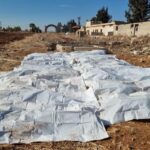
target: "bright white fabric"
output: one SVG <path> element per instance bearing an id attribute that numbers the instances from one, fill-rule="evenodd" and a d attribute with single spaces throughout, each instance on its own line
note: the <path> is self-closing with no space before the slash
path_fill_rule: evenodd
<path id="1" fill-rule="evenodd" d="M 28 143 L 38 141 L 61 141 L 65 140 L 74 141 L 80 141 L 84 142 L 94 140 L 99 140 L 107 138 L 108 136 L 104 126 L 134 119 L 150 119 L 150 68 L 142 68 L 133 66 L 122 60 L 118 60 L 115 56 L 109 55 L 105 55 L 105 51 L 94 50 L 92 51 L 81 51 L 69 53 L 61 53 L 33 54 L 29 55 L 23 60 L 21 65 L 13 71 L 6 73 L 0 74 L 0 143 Z"/>

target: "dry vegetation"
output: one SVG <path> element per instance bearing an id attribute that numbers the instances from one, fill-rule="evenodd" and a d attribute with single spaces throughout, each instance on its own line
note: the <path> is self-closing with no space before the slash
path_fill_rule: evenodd
<path id="1" fill-rule="evenodd" d="M 10 33 L 12 32 L 0 32 L 0 46 L 14 41 L 23 39 L 28 36 L 32 35 L 32 33 L 20 32 L 21 33 L 16 32 Z"/>
<path id="2" fill-rule="evenodd" d="M 6 71 L 11 70 L 15 67 L 19 65 L 24 56 L 31 53 L 36 52 L 46 52 L 50 50 L 50 43 L 54 42 L 55 43 L 59 42 L 76 44 L 81 46 L 94 45 L 98 47 L 104 47 L 110 50 L 108 52 L 117 55 L 117 57 L 125 60 L 134 65 L 146 67 L 150 67 L 150 37 L 131 38 L 127 37 L 104 37 L 96 39 L 87 38 L 79 39 L 71 35 L 57 34 L 35 34 L 31 36 L 24 38 L 21 33 L 19 33 L 13 36 L 13 40 L 6 34 L 2 36 L 0 32 L 0 41 L 4 40 L 0 45 L 0 71 Z M 149 119 L 145 121 L 138 121 L 127 122 L 115 125 L 107 128 L 110 138 L 106 140 L 100 141 L 96 141 L 87 143 L 73 142 L 58 142 L 40 143 L 8 145 L 0 145 L 0 150 L 150 150 L 150 124 Z M 18 41 L 13 42 L 15 38 Z M 17 38 L 14 37 L 17 36 Z"/>
<path id="3" fill-rule="evenodd" d="M 90 45 L 94 45 L 106 48 L 108 51 L 108 53 L 116 55 L 119 59 L 121 59 L 125 60 L 130 63 L 137 66 L 148 67 L 150 67 L 150 36 L 138 37 L 140 38 L 134 37 L 130 37 L 114 36 L 116 37 L 111 36 L 109 37 L 101 37 L 94 39 L 96 38 L 83 38 L 82 41 L 83 43 L 87 43 Z"/>

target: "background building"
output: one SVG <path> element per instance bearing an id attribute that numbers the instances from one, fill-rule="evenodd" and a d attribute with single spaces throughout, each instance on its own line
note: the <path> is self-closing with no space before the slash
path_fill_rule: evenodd
<path id="1" fill-rule="evenodd" d="M 91 36 L 109 36 L 114 35 L 131 36 L 141 36 L 150 35 L 150 21 L 137 23 L 132 23 L 128 24 L 124 22 L 120 21 L 115 21 L 108 23 L 104 23 L 88 21 L 87 23 L 86 21 L 85 29 L 86 35 Z"/>
<path id="2" fill-rule="evenodd" d="M 92 36 L 104 35 L 106 36 L 110 35 L 114 35 L 114 30 L 115 32 L 116 26 L 118 26 L 120 24 L 124 24 L 124 22 L 118 21 L 114 21 L 109 23 L 105 23 L 95 22 L 90 21 L 86 22 L 86 34 Z"/>

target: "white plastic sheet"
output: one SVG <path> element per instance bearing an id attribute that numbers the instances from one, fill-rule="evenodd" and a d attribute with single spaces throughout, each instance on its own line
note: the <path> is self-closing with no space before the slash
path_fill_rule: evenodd
<path id="1" fill-rule="evenodd" d="M 102 51 L 95 50 L 93 51 L 87 51 L 67 53 L 32 54 L 26 57 L 25 58 L 19 68 L 7 73 L 0 74 L 0 143 L 28 143 L 38 141 L 61 141 L 65 140 L 86 142 L 86 141 L 106 139 L 108 136 L 104 126 L 124 121 L 135 119 L 150 119 L 150 68 L 141 68 L 130 65 L 124 61 L 118 60 L 115 56 L 107 55 Z"/>

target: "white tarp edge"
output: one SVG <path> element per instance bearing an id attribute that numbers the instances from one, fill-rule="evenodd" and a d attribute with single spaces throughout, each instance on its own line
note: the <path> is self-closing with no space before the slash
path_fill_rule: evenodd
<path id="1" fill-rule="evenodd" d="M 38 141 L 61 141 L 65 140 L 74 141 L 80 141 L 84 142 L 88 141 L 106 139 L 108 135 L 105 129 L 104 125 L 108 125 L 135 119 L 150 119 L 150 68 L 141 68 L 130 65 L 124 61 L 118 60 L 115 56 L 107 55 L 102 51 L 95 50 L 93 51 L 86 51 L 67 53 L 59 53 L 33 54 L 29 55 L 23 60 L 21 65 L 13 71 L 6 73 L 0 74 L 0 143 L 28 143 Z"/>

